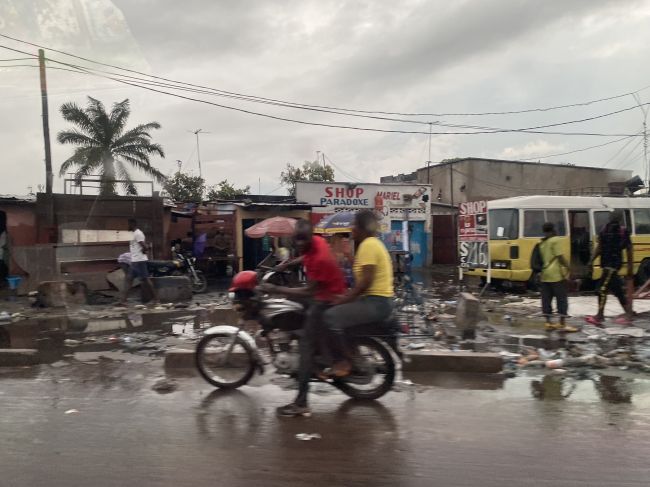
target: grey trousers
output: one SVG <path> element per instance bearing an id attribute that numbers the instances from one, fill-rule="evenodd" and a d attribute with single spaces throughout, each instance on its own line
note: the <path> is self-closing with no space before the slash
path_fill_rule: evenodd
<path id="1" fill-rule="evenodd" d="M 389 318 L 392 312 L 393 305 L 392 298 L 380 296 L 363 296 L 355 301 L 330 308 L 323 314 L 323 320 L 328 329 L 332 332 L 334 341 L 331 352 L 335 360 L 341 360 L 345 358 L 345 330 L 351 327 L 356 326 L 383 322 Z"/>

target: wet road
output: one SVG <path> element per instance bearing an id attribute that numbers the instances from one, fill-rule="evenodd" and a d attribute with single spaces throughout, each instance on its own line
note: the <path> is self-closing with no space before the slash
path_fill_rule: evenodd
<path id="1" fill-rule="evenodd" d="M 3 487 L 72 486 L 176 486 L 180 485 L 259 486 L 432 486 L 648 486 L 650 471 L 647 454 L 650 449 L 650 385 L 640 380 L 609 380 L 604 382 L 561 380 L 524 377 L 506 381 L 483 378 L 423 375 L 410 378 L 419 385 L 394 393 L 373 404 L 357 404 L 334 392 L 320 388 L 313 397 L 313 418 L 277 419 L 273 409 L 289 400 L 294 393 L 272 383 L 260 382 L 233 393 L 216 392 L 196 377 L 178 378 L 179 390 L 161 395 L 150 388 L 160 376 L 160 363 L 143 364 L 102 361 L 98 363 L 0 371 L 0 483 Z M 319 433 L 323 439 L 298 441 L 297 433 Z"/>

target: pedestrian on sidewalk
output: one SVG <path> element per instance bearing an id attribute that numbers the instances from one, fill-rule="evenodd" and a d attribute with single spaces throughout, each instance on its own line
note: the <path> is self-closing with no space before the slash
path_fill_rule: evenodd
<path id="1" fill-rule="evenodd" d="M 623 249 L 627 255 L 627 279 L 633 279 L 634 271 L 633 248 L 629 231 L 621 224 L 623 216 L 621 211 L 616 210 L 610 213 L 609 221 L 598 234 L 598 244 L 589 263 L 592 267 L 595 259 L 599 256 L 601 257 L 600 264 L 602 271 L 598 293 L 598 313 L 593 316 L 588 316 L 584 319 L 589 323 L 596 326 L 602 326 L 604 319 L 604 314 L 608 291 L 611 291 L 618 299 L 625 313 L 615 320 L 616 324 L 627 325 L 631 324 L 632 314 L 631 303 L 628 303 L 622 279 L 618 273 L 623 263 Z"/>
<path id="2" fill-rule="evenodd" d="M 540 281 L 542 310 L 546 321 L 545 328 L 550 331 L 555 330 L 567 332 L 576 332 L 577 328 L 566 326 L 566 318 L 568 314 L 568 291 L 567 280 L 569 276 L 569 266 L 562 252 L 562 240 L 557 236 L 554 224 L 550 222 L 545 222 L 542 228 L 544 237 L 539 244 L 539 249 L 542 262 L 542 268 L 540 276 Z M 553 298 L 555 298 L 559 317 L 559 323 L 553 323 L 552 318 L 553 310 L 552 306 Z"/>
<path id="3" fill-rule="evenodd" d="M 147 253 L 150 247 L 146 240 L 144 233 L 140 230 L 135 219 L 128 219 L 128 225 L 129 231 L 133 232 L 133 236 L 130 242 L 130 254 L 131 260 L 128 272 L 126 273 L 124 289 L 121 298 L 120 304 L 126 306 L 129 292 L 132 286 L 134 279 L 139 278 L 142 286 L 146 287 L 152 297 L 154 305 L 159 302 L 158 295 L 149 275 L 147 264 L 148 258 Z"/>

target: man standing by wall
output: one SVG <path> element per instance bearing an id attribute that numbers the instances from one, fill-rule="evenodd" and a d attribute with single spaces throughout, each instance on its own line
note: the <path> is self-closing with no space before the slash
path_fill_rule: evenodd
<path id="1" fill-rule="evenodd" d="M 131 288 L 134 279 L 139 278 L 141 281 L 141 285 L 145 287 L 153 298 L 154 303 L 158 303 L 158 297 L 157 292 L 149 276 L 147 264 L 148 259 L 147 254 L 150 246 L 146 241 L 144 233 L 138 227 L 135 219 L 129 219 L 128 223 L 129 227 L 129 231 L 133 232 L 133 236 L 130 242 L 131 263 L 125 279 L 125 286 L 120 304 L 126 306 L 129 291 Z"/>

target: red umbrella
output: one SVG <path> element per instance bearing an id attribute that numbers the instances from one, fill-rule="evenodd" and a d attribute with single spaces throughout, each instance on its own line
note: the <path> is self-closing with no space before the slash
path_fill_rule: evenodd
<path id="1" fill-rule="evenodd" d="M 245 230 L 245 235 L 251 238 L 262 238 L 266 236 L 277 237 L 287 237 L 293 235 L 296 222 L 296 220 L 292 218 L 282 217 L 273 217 L 264 220 L 252 226 Z"/>

